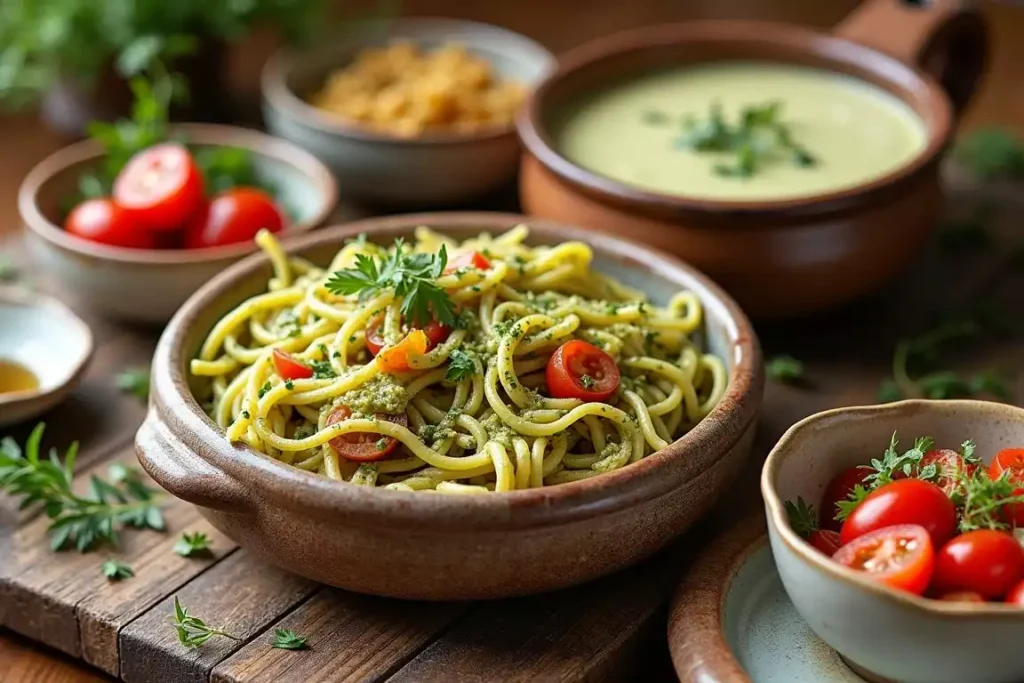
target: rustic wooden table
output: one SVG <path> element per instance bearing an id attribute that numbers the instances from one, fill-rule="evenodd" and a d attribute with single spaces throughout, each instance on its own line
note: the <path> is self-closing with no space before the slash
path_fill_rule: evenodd
<path id="1" fill-rule="evenodd" d="M 138 542 L 146 534 L 128 535 L 121 551 L 162 579 L 145 581 L 113 602 L 96 569 L 97 557 L 61 556 L 58 564 L 42 542 L 39 523 L 18 523 L 9 505 L 0 510 L 0 590 L 8 591 L 0 607 L 0 624 L 16 624 L 19 631 L 134 680 L 206 680 L 212 670 L 215 680 L 339 680 L 381 680 L 395 674 L 402 680 L 582 680 L 612 679 L 628 669 L 633 679 L 672 680 L 664 647 L 663 599 L 697 547 L 737 515 L 758 509 L 757 470 L 767 448 L 788 425 L 816 409 L 872 401 L 894 340 L 921 327 L 938 300 L 966 303 L 984 293 L 1020 303 L 1021 280 L 992 278 L 1005 264 L 999 248 L 952 262 L 932 252 L 885 295 L 813 321 L 759 328 L 766 350 L 800 356 L 809 363 L 809 387 L 769 386 L 757 447 L 745 475 L 710 520 L 657 559 L 593 586 L 509 605 L 454 606 L 422 616 L 422 610 L 326 590 L 264 567 L 254 572 L 244 553 L 207 527 L 188 506 L 176 505 L 167 513 L 172 531 L 205 529 L 215 536 L 217 554 L 205 562 L 180 560 L 168 552 L 174 533 L 154 544 Z M 410 13 L 464 16 L 505 25 L 561 50 L 613 30 L 655 22 L 712 16 L 772 18 L 828 27 L 856 2 L 819 3 L 814 0 L 707 0 L 678 7 L 659 2 L 551 3 L 547 0 L 483 3 L 468 9 L 456 0 L 413 0 Z M 83 440 L 82 471 L 111 457 L 131 459 L 131 438 L 145 407 L 113 386 L 112 377 L 120 368 L 148 364 L 154 333 L 121 327 L 82 311 L 96 334 L 99 352 L 80 391 L 46 418 L 52 427 L 47 442 L 62 446 L 75 437 Z M 203 614 L 225 615 L 248 640 L 284 614 L 308 634 L 358 646 L 368 657 L 345 672 L 330 652 L 317 651 L 296 668 L 286 654 L 254 641 L 233 653 L 215 646 L 195 661 L 183 658 L 170 640 L 153 636 L 162 629 L 171 638 L 163 603 L 172 584 Z M 1024 8 L 988 2 L 996 47 L 988 81 L 967 117 L 965 126 L 996 123 L 1024 131 L 1024 91 L 1017 86 L 1013 68 L 1024 60 Z M 60 145 L 30 114 L 4 116 L 0 131 L 5 156 L 0 171 L 0 252 L 21 253 L 15 195 L 23 175 L 37 160 Z M 106 674 L 0 627 L 0 681 L 7 683 L 109 681 Z M 953 209 L 966 216 L 978 202 L 1000 205 L 999 245 L 1022 239 L 1013 219 L 1013 192 L 958 188 Z M 1011 341 L 989 345 L 977 365 L 1024 369 Z M 239 83 L 253 84 L 255 58 L 266 47 L 254 43 L 239 53 L 236 66 Z M 350 624 L 324 618 L 347 610 L 358 616 Z M 1018 378 L 1010 389 L 1024 397 L 1024 383 Z M 255 592 L 228 592 L 242 581 Z M 46 289 L 45 274 L 30 274 Z M 137 669 L 123 671 L 122 661 Z"/>

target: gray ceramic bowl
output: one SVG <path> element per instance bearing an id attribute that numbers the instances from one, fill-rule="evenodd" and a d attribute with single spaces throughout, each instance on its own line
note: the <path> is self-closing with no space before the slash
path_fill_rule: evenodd
<path id="1" fill-rule="evenodd" d="M 97 165 L 103 150 L 89 139 L 64 148 L 47 157 L 27 174 L 18 195 L 19 212 L 28 230 L 33 255 L 60 284 L 62 290 L 89 307 L 124 320 L 147 323 L 165 323 L 197 288 L 257 247 L 250 243 L 191 250 L 153 250 L 120 248 L 87 241 L 66 233 L 61 227 L 63 202 L 76 190 L 81 173 Z M 277 200 L 291 211 L 293 222 L 284 229 L 288 235 L 307 231 L 323 223 L 337 204 L 337 186 L 329 170 L 317 158 L 289 143 L 249 129 L 204 124 L 182 124 L 174 127 L 174 133 L 183 135 L 191 147 L 232 146 L 250 150 L 258 178 L 278 188 Z"/>
<path id="2" fill-rule="evenodd" d="M 528 38 L 494 26 L 461 20 L 422 18 L 406 18 L 392 21 L 359 23 L 332 40 L 330 45 L 308 53 L 280 52 L 269 60 L 262 74 L 265 122 L 270 132 L 298 144 L 323 159 L 338 177 L 342 193 L 352 198 L 395 205 L 422 206 L 465 201 L 501 187 L 513 179 L 519 160 L 519 145 L 513 125 L 493 127 L 472 133 L 433 133 L 409 139 L 390 136 L 359 127 L 307 103 L 308 97 L 323 85 L 329 73 L 348 64 L 361 49 L 405 39 L 429 50 L 447 43 L 458 43 L 490 62 L 500 78 L 518 81 L 528 88 L 539 81 L 554 65 L 554 58 L 547 50 Z"/>
<path id="3" fill-rule="evenodd" d="M 576 482 L 506 493 L 460 497 L 374 489 L 341 483 L 285 465 L 246 446 L 231 446 L 193 397 L 187 366 L 218 319 L 246 298 L 264 290 L 271 266 L 263 255 L 254 256 L 226 271 L 197 292 L 174 318 L 161 338 L 154 359 L 150 412 L 135 441 L 141 463 L 160 485 L 179 497 L 199 505 L 204 517 L 242 546 L 273 563 L 316 580 L 360 592 L 414 599 L 472 599 L 505 597 L 550 590 L 587 581 L 633 563 L 663 547 L 703 515 L 738 472 L 751 445 L 762 398 L 763 372 L 757 338 L 745 317 L 732 300 L 703 275 L 672 258 L 614 238 L 516 215 L 459 213 L 400 216 L 357 222 L 292 241 L 287 250 L 326 264 L 346 239 L 362 233 L 385 245 L 422 224 L 463 239 L 484 231 L 501 232 L 523 222 L 531 226 L 531 243 L 555 244 L 570 240 L 585 240 L 594 250 L 594 267 L 641 289 L 661 303 L 680 288 L 694 291 L 704 303 L 708 346 L 726 361 L 730 380 L 720 403 L 695 428 L 665 449 L 614 472 Z"/>
<path id="4" fill-rule="evenodd" d="M 975 401 L 912 401 L 872 406 L 834 409 L 808 417 L 790 428 L 767 457 L 760 486 L 765 503 L 771 547 L 784 586 L 798 612 L 811 628 L 856 670 L 870 680 L 910 683 L 1010 683 L 1024 681 L 1024 661 L 1019 648 L 1024 639 L 1024 609 L 1008 605 L 946 602 L 919 597 L 881 585 L 859 572 L 840 566 L 802 540 L 789 526 L 783 502 L 801 497 L 808 501 L 819 501 L 830 479 L 845 469 L 880 457 L 895 429 L 905 445 L 920 436 L 932 436 L 940 447 L 954 448 L 968 437 L 978 444 L 976 454 L 988 463 L 1003 448 L 1024 446 L 1024 410 L 1003 404 Z"/>

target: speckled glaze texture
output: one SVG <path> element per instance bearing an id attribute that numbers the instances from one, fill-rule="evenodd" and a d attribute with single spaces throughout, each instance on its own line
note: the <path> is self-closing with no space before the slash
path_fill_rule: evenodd
<path id="1" fill-rule="evenodd" d="M 831 478 L 846 468 L 881 456 L 895 430 L 906 444 L 919 436 L 932 436 L 938 444 L 954 446 L 969 438 L 977 442 L 977 455 L 989 462 L 1001 448 L 1024 446 L 1024 410 L 1003 404 L 975 401 L 907 401 L 885 405 L 835 409 L 806 418 L 789 429 L 766 459 L 761 481 L 771 546 L 783 584 L 796 608 L 813 630 L 858 670 L 875 679 L 889 679 L 903 683 L 1009 683 L 1024 681 L 1024 657 L 1020 657 L 1020 643 L 1024 642 L 1024 610 L 1001 604 L 975 604 L 932 601 L 885 587 L 852 570 L 837 565 L 802 541 L 788 525 L 783 504 L 800 496 L 809 501 L 818 501 Z"/>
<path id="2" fill-rule="evenodd" d="M 18 204 L 33 253 L 45 269 L 60 281 L 63 290 L 72 293 L 90 307 L 120 319 L 144 323 L 166 323 L 185 300 L 203 284 L 256 248 L 250 243 L 194 250 L 139 250 L 114 247 L 77 238 L 62 230 L 62 207 L 67 197 L 75 192 L 80 174 L 97 165 L 103 151 L 94 141 L 86 140 L 59 150 L 39 163 L 26 177 L 19 191 Z M 296 214 L 286 231 L 289 235 L 304 232 L 323 224 L 337 204 L 337 185 L 329 170 L 312 155 L 287 142 L 253 130 L 206 124 L 180 124 L 173 129 L 194 147 L 227 146 L 249 149 L 258 178 L 276 188 L 278 201 Z"/>
<path id="3" fill-rule="evenodd" d="M 517 81 L 529 89 L 554 67 L 554 57 L 536 42 L 505 29 L 469 21 L 433 18 L 405 18 L 351 25 L 343 34 L 333 36 L 329 44 L 307 53 L 280 52 L 264 68 L 261 79 L 266 123 L 271 132 L 316 154 L 327 163 L 338 178 L 344 196 L 391 205 L 424 206 L 465 201 L 508 184 L 514 177 L 521 152 L 512 125 L 494 127 L 471 133 L 430 133 L 414 138 L 399 138 L 362 128 L 312 106 L 305 100 L 321 87 L 331 72 L 347 65 L 360 50 L 394 41 L 408 41 L 429 50 L 451 43 L 463 44 L 471 52 L 487 60 L 499 78 Z"/>
<path id="4" fill-rule="evenodd" d="M 537 87 L 517 123 L 526 150 L 520 174 L 520 199 L 527 213 L 584 225 L 644 242 L 682 257 L 714 278 L 754 317 L 784 317 L 829 308 L 878 289 L 914 257 L 933 228 L 942 202 L 938 165 L 947 146 L 957 111 L 969 100 L 986 59 L 986 29 L 979 15 L 953 0 L 914 4 L 891 0 L 869 0 L 830 35 L 782 24 L 743 22 L 699 22 L 649 27 L 599 40 L 564 55 L 557 70 Z M 795 200 L 738 202 L 693 199 L 641 190 L 579 167 L 559 153 L 555 133 L 560 114 L 584 94 L 609 82 L 658 69 L 734 59 L 781 61 L 839 72 L 866 80 L 900 97 L 920 116 L 929 136 L 925 151 L 897 171 L 851 189 Z M 919 64 L 930 67 L 938 81 L 917 68 Z M 956 59 L 947 58 L 956 45 Z"/>
<path id="5" fill-rule="evenodd" d="M 551 244 L 574 239 L 587 241 L 595 251 L 595 267 L 648 291 L 656 302 L 681 287 L 694 291 L 704 301 L 710 348 L 724 355 L 730 374 L 726 395 L 709 416 L 667 449 L 617 471 L 583 481 L 532 490 L 473 497 L 451 497 L 355 487 L 289 467 L 243 446 L 231 446 L 193 398 L 186 375 L 187 364 L 216 320 L 236 304 L 265 286 L 270 261 L 258 254 L 237 265 L 202 288 L 176 315 L 161 339 L 154 359 L 151 410 L 137 437 L 138 458 L 147 471 L 171 493 L 199 505 L 203 515 L 242 546 L 273 563 L 316 580 L 359 592 L 406 598 L 439 600 L 497 598 L 540 592 L 580 583 L 629 565 L 659 549 L 695 522 L 733 479 L 750 448 L 763 391 L 763 373 L 757 339 L 739 307 L 701 274 L 669 257 L 615 239 L 516 215 L 463 213 L 401 216 L 358 222 L 292 241 L 288 251 L 326 262 L 347 238 L 363 233 L 383 244 L 410 234 L 416 225 L 427 225 L 460 239 L 484 231 L 499 232 L 525 221 L 531 228 L 531 242 Z"/>

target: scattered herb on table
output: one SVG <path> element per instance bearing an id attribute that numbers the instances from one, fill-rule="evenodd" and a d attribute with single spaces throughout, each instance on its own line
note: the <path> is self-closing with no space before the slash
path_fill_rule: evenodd
<path id="1" fill-rule="evenodd" d="M 41 504 L 45 513 L 52 521 L 48 530 L 52 533 L 51 546 L 55 551 L 73 545 L 79 552 L 85 552 L 104 542 L 116 546 L 118 541 L 117 525 L 162 530 L 164 525 L 156 490 L 146 485 L 135 471 L 128 470 L 121 481 L 112 483 L 94 475 L 90 476 L 90 492 L 82 497 L 71 489 L 78 446 L 76 442 L 69 447 L 62 462 L 55 449 L 51 449 L 49 458 L 40 458 L 40 444 L 45 426 L 40 422 L 27 439 L 24 451 L 9 437 L 0 441 L 0 491 L 21 498 L 22 507 L 37 503 Z"/>
<path id="2" fill-rule="evenodd" d="M 150 369 L 135 368 L 119 373 L 116 377 L 116 383 L 118 387 L 122 392 L 130 394 L 142 400 L 148 400 L 150 389 Z"/>
<path id="3" fill-rule="evenodd" d="M 772 358 L 766 366 L 766 372 L 770 378 L 788 384 L 795 384 L 804 378 L 804 364 L 799 360 L 791 356 L 785 355 Z"/>
<path id="4" fill-rule="evenodd" d="M 173 622 L 180 643 L 188 648 L 198 648 L 214 637 L 224 637 L 236 641 L 241 640 L 223 630 L 210 627 L 201 619 L 188 613 L 187 609 L 180 602 L 177 596 L 175 596 Z"/>
<path id="5" fill-rule="evenodd" d="M 306 649 L 306 637 L 298 635 L 295 631 L 288 629 L 275 629 L 272 645 L 273 648 L 292 650 L 299 650 Z"/>
<path id="6" fill-rule="evenodd" d="M 211 539 L 204 533 L 200 532 L 196 532 L 192 534 L 186 533 L 175 543 L 173 549 L 175 553 L 184 557 L 210 556 L 211 552 Z"/>
<path id="7" fill-rule="evenodd" d="M 101 566 L 101 570 L 104 576 L 113 581 L 118 581 L 135 576 L 133 569 L 129 565 L 113 560 L 107 560 Z"/>
<path id="8" fill-rule="evenodd" d="M 1024 177 L 1024 142 L 1012 132 L 996 128 L 982 128 L 963 136 L 957 143 L 954 150 L 954 157 L 969 168 L 981 180 L 1014 179 Z"/>

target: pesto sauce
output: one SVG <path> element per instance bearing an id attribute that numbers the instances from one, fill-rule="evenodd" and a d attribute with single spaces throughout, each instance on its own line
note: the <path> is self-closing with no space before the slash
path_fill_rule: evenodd
<path id="1" fill-rule="evenodd" d="M 392 376 L 387 374 L 382 374 L 374 377 L 363 385 L 344 393 L 339 397 L 338 402 L 349 408 L 353 414 L 372 415 L 376 413 L 399 414 L 405 411 L 410 398 L 405 387 Z"/>

